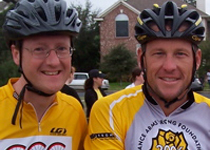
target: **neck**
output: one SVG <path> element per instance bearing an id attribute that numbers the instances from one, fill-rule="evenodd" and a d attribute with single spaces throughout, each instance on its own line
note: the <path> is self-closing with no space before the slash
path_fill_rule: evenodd
<path id="1" fill-rule="evenodd" d="M 142 84 L 142 82 L 137 80 L 134 82 L 135 86 Z"/>
<path id="2" fill-rule="evenodd" d="M 71 83 L 71 78 L 68 78 L 65 83 L 65 84 L 69 85 L 67 84 Z"/>
<path id="3" fill-rule="evenodd" d="M 53 103 L 55 99 L 55 95 L 54 95 L 47 97 L 39 95 L 33 92 L 31 92 L 27 90 L 26 91 L 24 98 L 24 101 L 28 103 L 31 103 L 35 109 L 39 122 L 46 111 Z"/>
<path id="4" fill-rule="evenodd" d="M 27 103 L 31 103 L 33 106 L 37 114 L 38 119 L 40 120 L 44 113 L 54 101 L 55 97 L 55 94 L 51 96 L 47 96 L 49 97 L 39 95 L 36 93 L 29 91 L 26 89 L 24 95 L 23 101 L 25 101 Z M 18 95 L 20 95 L 20 93 L 23 87 L 23 86 L 27 83 L 20 79 L 15 83 L 14 82 L 13 86 Z"/>
<path id="5" fill-rule="evenodd" d="M 98 84 L 97 86 L 94 82 L 93 89 L 97 89 L 95 90 L 99 89 Z"/>
<path id="6" fill-rule="evenodd" d="M 166 116 L 168 116 L 174 111 L 182 105 L 187 101 L 187 95 L 186 97 L 175 102 L 168 107 L 165 107 L 165 103 L 161 100 L 159 98 L 155 99 L 158 104 L 161 108 Z"/>
<path id="7" fill-rule="evenodd" d="M 182 93 L 180 96 L 172 99 L 167 99 L 165 98 L 164 100 L 160 97 L 149 87 L 147 87 L 148 91 L 148 93 L 152 98 L 152 99 L 156 101 L 163 111 L 166 116 L 168 116 L 175 110 L 185 103 L 188 99 L 188 94 L 189 90 L 187 89 L 183 92 Z M 166 102 L 172 102 L 167 108 L 166 106 Z M 174 100 L 177 98 L 177 99 L 175 102 Z"/>

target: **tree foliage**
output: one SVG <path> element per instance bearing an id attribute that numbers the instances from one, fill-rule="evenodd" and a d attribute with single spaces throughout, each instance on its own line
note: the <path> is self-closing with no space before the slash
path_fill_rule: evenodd
<path id="1" fill-rule="evenodd" d="M 2 31 L 2 26 L 5 20 L 6 12 L 7 14 L 8 9 L 6 10 L 1 13 L 0 14 L 0 44 L 1 42 L 0 47 L 0 56 L 3 56 L 3 52 L 5 54 L 5 51 L 8 51 L 8 48 L 5 41 Z M 1 58 L 3 57 L 0 57 L 0 64 L 1 62 L 2 59 Z M 5 55 L 4 56 L 5 59 Z"/>
<path id="2" fill-rule="evenodd" d="M 77 71 L 88 71 L 94 68 L 98 68 L 99 67 L 100 59 L 100 47 L 99 28 L 98 23 L 94 21 L 94 19 L 97 15 L 99 12 L 99 10 L 91 11 L 91 7 L 92 7 L 91 3 L 88 1 L 86 1 L 86 5 L 84 9 L 83 9 L 81 5 L 78 5 L 76 6 L 72 4 L 73 7 L 77 9 L 79 17 L 82 22 L 82 27 L 78 36 L 74 41 L 74 46 L 76 49 L 76 50 L 73 55 L 73 65 L 76 67 Z"/>
<path id="3" fill-rule="evenodd" d="M 8 59 L 10 60 L 5 60 L 2 64 L 1 62 L 0 69 L 0 80 L 1 78 L 0 82 L 0 86 L 1 86 L 7 83 L 8 79 L 12 77 L 19 77 L 20 75 L 18 72 L 18 68 L 14 63 L 12 59 Z"/>
<path id="4" fill-rule="evenodd" d="M 14 7 L 14 5 L 10 5 L 10 7 L 6 10 L 0 13 L 0 86 L 4 85 L 10 77 L 15 77 L 19 76 L 19 75 L 17 67 L 14 63 L 12 59 L 10 51 L 6 44 L 2 31 L 2 26 L 4 22 L 7 11 L 13 7 Z"/>
<path id="5" fill-rule="evenodd" d="M 109 53 L 105 56 L 104 57 L 103 62 L 101 65 L 101 69 L 106 72 L 107 75 L 110 80 L 115 81 L 119 81 L 121 82 L 123 78 L 123 76 L 127 75 L 131 75 L 130 74 L 132 70 L 137 64 L 137 62 L 134 53 L 127 49 L 124 44 L 121 44 L 111 49 Z"/>
<path id="6" fill-rule="evenodd" d="M 197 70 L 197 74 L 200 76 L 198 77 L 205 78 L 207 72 L 210 68 L 210 40 L 205 40 L 207 41 L 203 41 L 199 46 L 202 51 L 202 62 L 200 67 L 198 71 Z"/>

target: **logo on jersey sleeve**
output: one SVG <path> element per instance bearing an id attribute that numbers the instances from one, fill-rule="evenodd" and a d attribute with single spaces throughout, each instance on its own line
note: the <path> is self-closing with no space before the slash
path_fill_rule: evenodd
<path id="1" fill-rule="evenodd" d="M 150 149 L 151 150 L 166 150 L 164 149 L 171 150 L 188 150 L 188 145 L 186 141 L 182 132 L 178 133 L 179 132 L 175 133 L 170 130 L 166 131 L 165 131 L 161 129 L 160 129 L 156 137 L 154 139 L 153 137 L 152 146 Z"/>
<path id="2" fill-rule="evenodd" d="M 114 134 L 112 133 L 94 133 L 96 134 L 91 134 L 90 137 L 92 140 L 97 139 L 110 140 L 110 139 L 113 140 L 114 139 L 115 141 L 116 138 Z"/>

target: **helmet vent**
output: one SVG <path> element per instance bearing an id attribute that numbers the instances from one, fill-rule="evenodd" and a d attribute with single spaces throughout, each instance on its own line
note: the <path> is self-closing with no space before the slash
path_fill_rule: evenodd
<path id="1" fill-rule="evenodd" d="M 61 9 L 60 5 L 56 5 L 55 8 L 55 14 L 56 20 L 57 22 L 60 18 L 61 13 Z"/>
<path id="2" fill-rule="evenodd" d="M 34 0 L 27 0 L 32 3 L 36 1 Z"/>
<path id="3" fill-rule="evenodd" d="M 195 12 L 194 12 L 189 15 L 189 19 L 196 20 L 198 19 L 199 15 Z"/>
<path id="4" fill-rule="evenodd" d="M 165 30 L 167 31 L 171 31 L 172 30 L 173 20 L 169 19 L 166 19 L 165 22 Z"/>
<path id="5" fill-rule="evenodd" d="M 42 0 L 46 3 L 49 1 L 47 0 Z"/>
<path id="6" fill-rule="evenodd" d="M 193 32 L 195 35 L 203 35 L 204 31 L 205 33 L 205 28 L 199 28 Z"/>
<path id="7" fill-rule="evenodd" d="M 187 30 L 192 24 L 191 22 L 183 22 L 180 26 L 178 30 L 179 32 L 183 32 Z"/>
<path id="8" fill-rule="evenodd" d="M 140 28 L 135 28 L 137 36 L 139 34 L 145 33 L 143 32 L 145 31 Z"/>
<path id="9" fill-rule="evenodd" d="M 70 17 L 73 11 L 72 9 L 68 9 L 66 15 L 68 17 Z"/>
<path id="10" fill-rule="evenodd" d="M 73 11 L 75 10 L 72 9 L 68 9 L 66 15 L 66 17 L 70 18 L 73 17 L 73 18 L 77 16 L 71 16 L 73 15 Z M 72 24 L 70 25 L 75 26 L 75 22 L 76 20 L 75 19 L 71 19 L 71 21 L 67 24 Z"/>
<path id="11" fill-rule="evenodd" d="M 17 13 L 22 16 L 26 18 L 29 18 L 28 15 L 25 14 L 22 10 L 18 10 Z"/>
<path id="12" fill-rule="evenodd" d="M 150 21 L 145 24 L 152 30 L 156 32 L 159 32 L 160 31 L 159 27 L 154 23 L 156 22 Z"/>
<path id="13" fill-rule="evenodd" d="M 47 18 L 45 13 L 44 12 L 43 8 L 39 7 L 37 8 L 35 8 L 40 17 L 45 21 L 47 21 Z"/>
<path id="14" fill-rule="evenodd" d="M 74 20 L 72 24 L 72 26 L 75 26 L 76 22 L 76 20 Z"/>
<path id="15" fill-rule="evenodd" d="M 141 17 L 139 17 L 143 19 L 142 20 L 150 18 L 150 15 L 146 13 L 148 12 L 144 11 L 141 13 Z"/>
<path id="16" fill-rule="evenodd" d="M 172 16 L 174 14 L 174 10 L 173 3 L 169 3 L 166 5 L 165 14 L 167 16 Z"/>

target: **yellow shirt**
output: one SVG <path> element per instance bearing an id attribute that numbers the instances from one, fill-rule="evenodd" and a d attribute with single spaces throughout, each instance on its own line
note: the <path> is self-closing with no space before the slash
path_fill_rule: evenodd
<path id="1" fill-rule="evenodd" d="M 141 85 L 131 88 L 125 89 L 102 98 L 102 99 L 96 101 L 92 108 L 90 118 L 88 129 L 88 134 L 85 141 L 85 150 L 145 150 L 174 149 L 193 150 L 197 149 L 210 150 L 210 146 L 208 142 L 210 138 L 209 130 L 210 132 L 210 121 L 209 117 L 210 111 L 210 99 L 196 93 L 190 93 L 189 98 L 191 98 L 168 116 L 165 115 L 155 100 L 147 99 L 144 94 Z"/>
<path id="2" fill-rule="evenodd" d="M 99 89 L 94 89 L 97 95 L 98 99 L 102 98 L 103 96 L 100 91 Z"/>
<path id="3" fill-rule="evenodd" d="M 16 121 L 16 125 L 12 125 L 11 120 L 17 103 L 17 99 L 13 97 L 14 89 L 12 85 L 18 79 L 10 79 L 7 85 L 0 87 L 0 136 L 0 149 L 3 150 L 16 148 L 31 149 L 35 149 L 39 146 L 45 149 L 51 149 L 58 147 L 69 150 L 82 150 L 83 141 L 86 134 L 87 123 L 86 121 L 85 114 L 79 102 L 74 98 L 60 92 L 56 94 L 55 102 L 50 106 L 43 116 L 40 122 L 37 119 L 36 112 L 32 104 L 23 102 L 22 112 L 19 109 L 18 115 Z M 20 127 L 20 114 L 22 113 L 22 117 L 21 121 L 22 125 L 22 130 Z"/>

